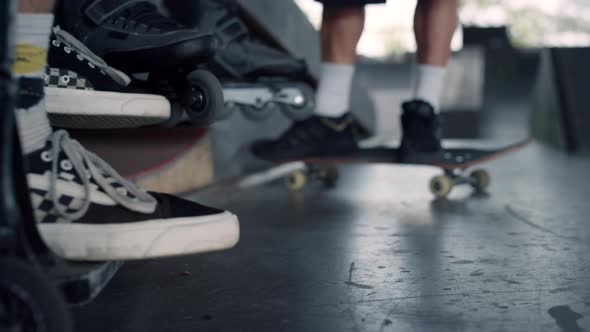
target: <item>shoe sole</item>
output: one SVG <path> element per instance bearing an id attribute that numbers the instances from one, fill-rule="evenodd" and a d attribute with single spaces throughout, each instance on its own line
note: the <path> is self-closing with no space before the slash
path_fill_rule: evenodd
<path id="1" fill-rule="evenodd" d="M 142 222 L 138 222 L 114 224 L 69 224 L 65 223 L 55 224 L 42 224 L 38 225 L 42 237 L 50 248 L 58 255 L 68 260 L 85 261 L 134 260 L 201 253 L 226 249 L 230 248 L 236 245 L 239 239 L 239 224 L 237 216 L 227 212 L 206 216 L 153 220 Z"/>
<path id="2" fill-rule="evenodd" d="M 170 118 L 171 112 L 170 102 L 163 96 L 147 94 L 125 93 L 45 87 L 47 111 L 52 125 L 65 128 L 96 129 L 131 128 L 159 124 Z"/>

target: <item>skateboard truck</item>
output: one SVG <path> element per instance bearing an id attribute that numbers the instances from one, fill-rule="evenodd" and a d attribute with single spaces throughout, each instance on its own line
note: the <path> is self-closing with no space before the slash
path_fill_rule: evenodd
<path id="1" fill-rule="evenodd" d="M 466 184 L 470 185 L 478 192 L 484 191 L 488 186 L 491 179 L 489 173 L 482 169 L 475 170 L 466 175 L 464 169 L 444 169 L 444 174 L 433 177 L 430 181 L 429 187 L 432 194 L 437 198 L 446 198 L 453 188 L 453 187 Z"/>
<path id="2" fill-rule="evenodd" d="M 488 186 L 490 182 L 490 176 L 488 172 L 482 169 L 475 170 L 466 175 L 464 169 L 443 169 L 445 173 L 431 178 L 429 187 L 432 194 L 438 198 L 443 198 L 447 196 L 455 186 L 464 185 L 470 185 L 478 192 L 484 191 Z M 318 180 L 323 183 L 324 187 L 331 188 L 335 186 L 339 177 L 338 169 L 334 166 L 329 166 L 311 165 L 307 164 L 305 169 L 298 169 L 289 174 L 285 178 L 285 184 L 288 189 L 292 191 L 299 191 L 303 189 L 309 181 Z"/>
<path id="3" fill-rule="evenodd" d="M 327 166 L 311 165 L 307 164 L 305 168 L 294 171 L 286 176 L 284 180 L 285 182 L 285 186 L 290 190 L 295 192 L 303 190 L 303 189 L 309 181 L 318 180 L 323 184 L 325 188 L 333 188 L 337 183 L 339 176 L 339 170 L 334 166 Z"/>

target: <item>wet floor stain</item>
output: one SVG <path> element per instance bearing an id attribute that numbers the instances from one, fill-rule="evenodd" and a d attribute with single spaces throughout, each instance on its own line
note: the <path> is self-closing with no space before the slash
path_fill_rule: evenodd
<path id="1" fill-rule="evenodd" d="M 533 228 L 552 235 L 559 238 L 577 241 L 577 242 L 581 242 L 580 238 L 573 236 L 569 236 L 560 234 L 548 228 L 534 222 L 528 217 L 523 214 L 525 213 L 517 212 L 513 206 L 509 205 L 505 205 L 505 210 L 509 215 Z"/>
<path id="2" fill-rule="evenodd" d="M 362 289 L 374 289 L 374 287 L 372 286 L 362 284 L 350 281 L 347 281 L 343 283 L 345 284 L 354 287 Z"/>
<path id="3" fill-rule="evenodd" d="M 353 272 L 354 272 L 355 268 L 355 263 L 353 262 L 350 264 L 349 271 L 348 281 L 351 281 Z"/>
<path id="4" fill-rule="evenodd" d="M 492 303 L 496 308 L 505 309 L 509 308 L 509 306 L 507 304 L 495 303 L 496 302 Z"/>
<path id="5" fill-rule="evenodd" d="M 510 284 L 514 285 L 516 284 L 520 284 L 522 283 L 514 280 L 508 279 L 501 279 L 502 281 L 507 283 Z"/>
<path id="6" fill-rule="evenodd" d="M 389 319 L 384 319 L 382 323 L 381 322 L 380 332 L 384 331 L 385 327 L 392 324 L 393 322 Z"/>
<path id="7" fill-rule="evenodd" d="M 556 294 L 554 293 L 559 293 L 569 291 L 576 290 L 576 288 L 572 287 L 565 287 L 563 288 L 558 288 L 550 290 L 549 293 Z"/>
<path id="8" fill-rule="evenodd" d="M 472 271 L 474 272 L 469 273 L 469 276 L 473 276 L 471 277 L 478 276 L 482 276 L 484 274 L 483 270 L 479 269 L 481 270 Z"/>
<path id="9" fill-rule="evenodd" d="M 350 265 L 349 269 L 349 273 L 348 280 L 343 283 L 345 284 L 354 287 L 362 289 L 372 289 L 375 287 L 371 286 L 362 284 L 354 282 L 352 280 L 353 273 L 355 269 L 355 264 L 353 261 Z"/>
<path id="10" fill-rule="evenodd" d="M 563 332 L 583 332 L 586 331 L 579 326 L 577 321 L 584 316 L 572 310 L 569 306 L 565 305 L 561 305 L 553 307 L 548 310 L 548 314 L 554 319 Z"/>

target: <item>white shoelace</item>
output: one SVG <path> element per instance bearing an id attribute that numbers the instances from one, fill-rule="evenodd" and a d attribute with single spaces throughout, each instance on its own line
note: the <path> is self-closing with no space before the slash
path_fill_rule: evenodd
<path id="1" fill-rule="evenodd" d="M 66 131 L 62 130 L 58 130 L 50 136 L 52 147 L 51 151 L 52 169 L 49 186 L 51 199 L 58 214 L 62 217 L 69 220 L 76 220 L 84 216 L 88 210 L 91 203 L 91 196 L 90 189 L 91 185 L 90 178 L 93 178 L 98 185 L 117 203 L 126 208 L 132 211 L 143 213 L 151 213 L 155 210 L 157 203 L 156 199 L 121 176 L 112 167 L 99 157 L 85 149 L 78 141 L 71 139 Z M 79 210 L 72 212 L 68 212 L 66 208 L 60 205 L 57 190 L 59 155 L 62 150 L 81 179 L 84 190 L 83 203 Z M 132 194 L 135 198 L 130 197 L 117 191 L 105 177 L 104 173 L 111 177 L 123 186 L 128 192 Z"/>
<path id="2" fill-rule="evenodd" d="M 131 81 L 130 77 L 121 71 L 108 65 L 104 60 L 95 54 L 82 43 L 69 33 L 58 26 L 53 28 L 53 32 L 58 42 L 64 44 L 76 52 L 84 59 L 97 67 L 118 83 L 126 87 Z"/>

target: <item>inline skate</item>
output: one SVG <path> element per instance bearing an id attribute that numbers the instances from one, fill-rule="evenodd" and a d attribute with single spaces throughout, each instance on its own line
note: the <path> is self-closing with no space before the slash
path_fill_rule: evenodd
<path id="1" fill-rule="evenodd" d="M 172 18 L 184 25 L 196 28 L 200 31 L 213 31 L 221 43 L 220 48 L 205 66 L 222 80 L 225 107 L 222 117 L 227 117 L 239 109 L 248 119 L 259 120 L 264 119 L 279 110 L 292 119 L 299 120 L 307 117 L 314 109 L 314 91 L 307 82 L 310 81 L 305 61 L 294 58 L 285 52 L 269 46 L 252 36 L 240 17 L 237 2 L 230 0 L 214 0 L 181 1 L 167 0 L 163 2 Z"/>

